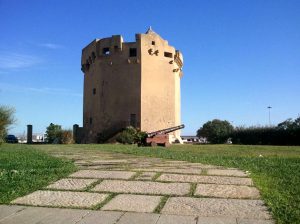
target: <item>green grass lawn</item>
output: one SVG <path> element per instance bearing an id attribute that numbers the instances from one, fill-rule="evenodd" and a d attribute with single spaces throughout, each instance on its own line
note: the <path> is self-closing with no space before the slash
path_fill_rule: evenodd
<path id="1" fill-rule="evenodd" d="M 77 151 L 83 151 L 87 153 L 93 153 L 94 150 L 98 150 L 147 156 L 178 160 L 183 160 L 230 167 L 235 167 L 250 172 L 256 186 L 261 191 L 263 200 L 267 203 L 277 223 L 300 223 L 300 147 L 276 146 L 252 146 L 230 145 L 193 145 L 173 146 L 169 148 L 165 148 L 159 147 L 155 148 L 118 145 L 36 145 L 32 146 L 20 145 L 4 145 L 0 147 L 0 203 L 6 203 L 19 196 L 24 195 L 41 187 L 47 185 L 49 181 L 55 180 L 67 175 L 75 169 L 71 162 L 64 161 L 47 155 L 46 153 L 57 152 L 73 153 Z"/>
<path id="2" fill-rule="evenodd" d="M 144 155 L 172 159 L 184 160 L 192 162 L 198 162 L 208 164 L 220 165 L 230 167 L 235 167 L 250 172 L 255 184 L 262 193 L 262 197 L 269 207 L 277 223 L 300 223 L 300 147 L 255 146 L 223 145 L 196 145 L 188 146 L 174 146 L 170 148 L 147 148 L 127 147 L 121 148 L 115 147 L 111 147 L 111 151 L 131 153 L 138 155 Z M 102 147 L 98 145 L 99 149 Z"/>
<path id="3" fill-rule="evenodd" d="M 253 146 L 231 145 L 193 145 L 173 146 L 169 148 L 161 148 L 163 147 L 151 148 L 147 147 L 141 148 L 135 146 L 113 145 L 70 145 L 60 146 L 60 150 L 59 148 L 49 145 L 40 147 L 46 151 L 59 150 L 71 151 L 82 150 L 89 150 L 90 153 L 94 150 L 100 150 L 155 157 L 178 160 L 184 160 L 192 162 L 198 162 L 208 164 L 220 165 L 230 167 L 235 167 L 250 172 L 255 184 L 261 192 L 263 200 L 267 203 L 277 223 L 300 223 L 300 147 L 276 146 Z"/>
<path id="4" fill-rule="evenodd" d="M 26 145 L 12 144 L 2 144 L 0 147 L 0 204 L 4 203 L 8 203 L 17 197 L 25 195 L 47 185 L 50 182 L 61 178 L 76 170 L 75 166 L 72 162 L 53 157 L 39 150 L 34 149 L 31 147 Z"/>

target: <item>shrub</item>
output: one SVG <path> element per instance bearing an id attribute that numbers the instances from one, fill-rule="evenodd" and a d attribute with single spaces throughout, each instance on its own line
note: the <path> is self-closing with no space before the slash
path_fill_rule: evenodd
<path id="1" fill-rule="evenodd" d="M 74 143 L 72 130 L 61 130 L 60 135 L 60 142 L 63 144 L 72 144 Z"/>
<path id="2" fill-rule="evenodd" d="M 214 121 L 209 121 L 204 124 L 197 132 L 197 136 L 200 137 L 206 137 L 209 142 L 214 144 L 225 143 L 233 132 L 233 127 L 228 121 L 224 120 L 224 121 L 216 119 L 212 120 Z"/>
<path id="3" fill-rule="evenodd" d="M 72 130 L 66 130 L 62 129 L 60 125 L 56 125 L 52 123 L 50 123 L 50 124 L 47 128 L 46 133 L 47 137 L 46 141 L 49 143 L 58 144 L 70 144 L 74 143 L 73 139 L 73 135 Z"/>
<path id="4" fill-rule="evenodd" d="M 15 114 L 15 109 L 11 107 L 4 106 L 0 106 L 0 144 L 3 142 L 7 134 L 8 128 L 11 125 L 15 123 L 14 112 Z"/>
<path id="5" fill-rule="evenodd" d="M 232 142 L 235 144 L 240 144 L 263 145 L 300 145 L 300 117 L 295 120 L 289 119 L 285 121 L 280 123 L 276 126 L 270 127 L 271 126 L 261 127 L 239 127 L 235 129 L 232 135 Z"/>
<path id="6" fill-rule="evenodd" d="M 140 144 L 144 144 L 145 140 L 147 136 L 148 135 L 144 132 L 141 132 L 140 130 L 133 127 L 129 126 L 119 134 L 118 133 L 117 139 L 116 137 L 117 142 L 124 144 L 136 144 L 134 143 Z"/>

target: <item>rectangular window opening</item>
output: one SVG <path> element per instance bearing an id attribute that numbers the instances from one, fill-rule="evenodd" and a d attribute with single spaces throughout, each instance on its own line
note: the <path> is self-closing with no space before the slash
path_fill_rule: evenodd
<path id="1" fill-rule="evenodd" d="M 103 55 L 109 55 L 110 53 L 110 49 L 108 48 L 103 48 L 103 52 L 102 50 Z"/>
<path id="2" fill-rule="evenodd" d="M 135 127 L 137 126 L 136 115 L 137 114 L 130 114 L 130 126 Z"/>
<path id="3" fill-rule="evenodd" d="M 129 55 L 129 57 L 136 57 L 137 55 L 137 49 L 135 48 L 130 48 Z"/>
<path id="4" fill-rule="evenodd" d="M 89 119 L 89 124 L 93 124 L 92 123 L 93 120 L 91 116 Z"/>
<path id="5" fill-rule="evenodd" d="M 169 52 L 164 52 L 164 56 L 166 57 L 173 58 L 173 54 Z"/>
<path id="6" fill-rule="evenodd" d="M 97 94 L 96 93 L 96 88 L 93 88 L 93 95 Z"/>
<path id="7" fill-rule="evenodd" d="M 155 45 L 155 41 L 152 41 L 152 45 Z"/>

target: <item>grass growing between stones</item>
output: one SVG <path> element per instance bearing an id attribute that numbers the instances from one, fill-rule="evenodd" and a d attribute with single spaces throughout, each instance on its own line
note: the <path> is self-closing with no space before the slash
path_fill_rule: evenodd
<path id="1" fill-rule="evenodd" d="M 131 147 L 109 148 L 98 146 L 100 149 L 104 149 L 116 152 L 129 153 L 137 155 L 141 155 L 164 158 L 167 159 L 184 160 L 192 162 L 198 162 L 208 164 L 218 165 L 238 168 L 250 172 L 254 182 L 261 192 L 262 197 L 270 209 L 277 223 L 300 223 L 300 151 L 300 147 L 257 146 L 221 145 L 206 145 L 202 146 L 174 146 L 170 148 L 143 148 Z"/>
<path id="2" fill-rule="evenodd" d="M 92 207 L 93 210 L 99 210 L 106 204 L 111 200 L 119 194 L 117 193 L 110 193 L 106 199 L 100 203 Z"/>
<path id="3" fill-rule="evenodd" d="M 271 210 L 274 218 L 278 223 L 300 223 L 300 146 L 258 146 L 236 145 L 191 145 L 173 146 L 169 148 L 157 147 L 155 148 L 124 145 L 90 145 L 63 145 L 59 146 L 47 145 L 42 146 L 38 144 L 36 147 L 50 153 L 71 153 L 82 152 L 91 154 L 103 151 L 131 154 L 139 156 L 145 156 L 154 157 L 177 160 L 183 160 L 191 162 L 197 162 L 205 164 L 219 165 L 238 168 L 250 172 L 255 184 L 260 191 L 263 199 Z"/>
<path id="4" fill-rule="evenodd" d="M 191 183 L 190 186 L 191 184 L 190 190 L 188 196 L 192 197 L 192 195 L 193 197 L 196 190 L 197 184 L 198 183 Z"/>
<path id="5" fill-rule="evenodd" d="M 160 177 L 162 173 L 161 172 L 157 172 L 153 177 L 153 178 L 150 180 L 155 181 Z"/>
<path id="6" fill-rule="evenodd" d="M 219 165 L 238 168 L 250 172 L 255 184 L 261 192 L 263 200 L 267 203 L 277 223 L 300 223 L 300 146 L 257 146 L 235 145 L 191 145 L 173 146 L 169 148 L 158 147 L 154 148 L 146 147 L 142 148 L 134 146 L 118 145 L 78 145 L 56 146 L 46 145 L 48 146 L 36 146 L 51 153 L 59 151 L 71 152 L 84 151 L 91 153 L 99 151 L 106 151 L 131 154 L 142 156 L 146 156 L 177 160 L 183 160 L 191 162 L 197 162 L 205 164 Z"/>
<path id="7" fill-rule="evenodd" d="M 135 178 L 139 177 L 142 173 L 142 171 L 136 171 L 136 174 L 134 175 L 130 178 L 127 180 L 135 180 Z"/>
<path id="8" fill-rule="evenodd" d="M 65 177 L 76 170 L 75 166 L 72 162 L 53 157 L 43 152 L 36 150 L 29 146 L 16 144 L 14 145 L 4 144 L 0 146 L 0 204 L 7 203 L 18 197 L 22 196 L 46 186 L 52 181 Z"/>
<path id="9" fill-rule="evenodd" d="M 160 201 L 160 202 L 156 208 L 155 207 L 154 213 L 160 213 L 162 209 L 166 203 L 170 196 L 163 196 Z"/>

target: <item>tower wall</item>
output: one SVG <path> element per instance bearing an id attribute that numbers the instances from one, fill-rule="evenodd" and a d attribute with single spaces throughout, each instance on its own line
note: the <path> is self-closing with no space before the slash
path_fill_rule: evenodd
<path id="1" fill-rule="evenodd" d="M 141 129 L 148 132 L 154 131 L 180 125 L 180 70 L 174 60 L 176 53 L 175 48 L 169 45 L 167 41 L 161 38 L 160 36 L 153 32 L 149 32 L 148 34 L 141 34 L 141 47 L 142 51 L 141 58 L 142 62 L 141 95 Z M 180 131 L 177 131 L 175 135 L 180 136 Z"/>
<path id="2" fill-rule="evenodd" d="M 132 123 L 131 118 L 135 114 L 135 126 L 140 128 L 140 95 L 140 78 L 141 70 L 139 50 L 139 46 L 138 42 L 128 43 L 124 43 L 120 36 L 113 36 L 113 37 L 94 41 L 86 48 L 83 51 L 82 63 L 86 64 L 94 51 L 96 55 L 95 60 L 89 65 L 89 69 L 85 71 L 84 86 L 84 109 L 83 124 L 86 142 L 95 142 L 99 141 L 99 136 L 106 137 L 112 135 L 116 132 Z M 130 48 L 137 48 L 137 53 L 136 57 L 129 57 Z M 105 54 L 104 50 L 109 47 L 109 54 Z"/>
<path id="3" fill-rule="evenodd" d="M 81 63 L 84 74 L 83 132 L 84 138 L 83 142 L 89 143 L 98 142 L 101 138 L 109 136 L 130 125 L 139 128 L 143 131 L 149 132 L 174 126 L 180 125 L 180 82 L 182 62 L 182 55 L 173 47 L 168 45 L 168 42 L 151 30 L 145 34 L 136 34 L 136 42 L 123 42 L 123 38 L 119 35 L 115 35 L 109 38 L 97 39 L 92 42 L 82 50 L 82 56 Z M 180 138 L 180 130 L 173 133 Z"/>

